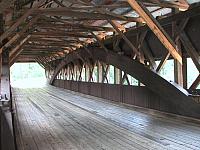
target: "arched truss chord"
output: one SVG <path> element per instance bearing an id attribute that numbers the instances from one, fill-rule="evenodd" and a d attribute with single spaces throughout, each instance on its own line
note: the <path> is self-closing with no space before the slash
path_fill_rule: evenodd
<path id="1" fill-rule="evenodd" d="M 110 64 L 132 76 L 144 84 L 151 90 L 155 93 L 162 97 L 163 99 L 164 100 L 172 104 L 177 108 L 178 112 L 180 111 L 180 114 L 188 116 L 196 116 L 200 119 L 200 104 L 198 104 L 189 96 L 187 91 L 180 87 L 175 84 L 170 83 L 161 77 L 159 75 L 135 60 L 129 58 L 125 56 L 117 54 L 113 52 L 106 52 L 101 48 L 88 48 L 87 51 L 84 49 L 80 49 L 67 55 L 65 59 L 62 60 L 55 70 L 53 76 L 51 77 L 50 84 L 53 84 L 54 80 L 62 68 L 66 66 L 68 64 L 80 58 L 97 60 L 103 62 L 107 64 Z"/>

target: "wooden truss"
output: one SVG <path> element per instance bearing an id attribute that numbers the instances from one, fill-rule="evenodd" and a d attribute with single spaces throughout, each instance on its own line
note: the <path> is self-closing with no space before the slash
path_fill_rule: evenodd
<path id="1" fill-rule="evenodd" d="M 64 57 L 73 51 L 83 48 L 88 52 L 88 47 L 102 47 L 107 52 L 112 51 L 122 55 L 126 53 L 126 49 L 131 49 L 132 53 L 127 56 L 139 61 L 142 64 L 147 66 L 158 74 L 168 59 L 174 58 L 180 64 L 182 64 L 182 59 L 185 59 L 180 52 L 182 51 L 182 47 L 178 46 L 177 40 L 180 40 L 184 48 L 193 61 L 198 70 L 200 69 L 199 62 L 199 53 L 193 45 L 184 29 L 186 26 L 190 16 L 194 15 L 191 10 L 177 14 L 177 18 L 173 16 L 158 20 L 153 15 L 154 12 L 161 11 L 165 8 L 185 10 L 189 9 L 189 5 L 186 0 L 172 1 L 160 1 L 150 0 L 146 1 L 140 0 L 139 1 L 131 0 L 115 2 L 108 4 L 95 4 L 88 1 L 79 0 L 75 1 L 68 0 L 64 2 L 57 0 L 50 1 L 47 3 L 43 0 L 38 2 L 34 1 L 30 4 L 30 8 L 27 10 L 27 5 L 19 4 L 23 9 L 20 11 L 14 13 L 19 13 L 21 17 L 15 20 L 0 37 L 1 48 L 0 53 L 9 49 L 10 65 L 17 61 L 24 61 L 26 57 L 35 61 L 45 68 L 50 67 L 51 58 L 60 59 Z M 159 59 L 161 64 L 156 65 L 155 53 L 152 52 L 152 48 L 148 42 L 148 36 L 152 31 L 167 51 L 163 52 L 161 57 Z M 174 35 L 170 35 L 164 28 L 162 25 L 173 20 L 177 20 L 178 25 L 175 25 L 175 31 Z M 133 40 L 130 34 L 133 30 L 138 31 L 136 40 Z M 190 88 L 193 89 L 200 83 L 199 76 Z M 126 25 L 131 23 L 136 25 L 128 30 Z M 113 47 L 108 46 L 109 41 L 113 41 Z M 156 9 L 149 11 L 148 7 L 157 7 Z M 115 10 L 118 10 L 121 9 L 122 13 L 116 13 Z M 198 8 L 193 8 L 195 13 Z M 182 23 L 180 20 L 181 16 L 183 16 Z M 133 12 L 137 15 L 131 16 Z M 126 75 L 124 75 L 124 79 L 127 79 Z M 85 58 L 79 58 L 83 61 Z M 6 4 L 3 0 L 1 3 Z M 170 15 L 166 13 L 166 17 Z M 122 11 L 128 9 L 129 11 Z"/>

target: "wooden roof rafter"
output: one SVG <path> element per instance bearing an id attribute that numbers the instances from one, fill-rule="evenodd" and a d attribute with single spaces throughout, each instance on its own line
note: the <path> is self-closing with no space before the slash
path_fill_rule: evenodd
<path id="1" fill-rule="evenodd" d="M 114 32 L 116 29 L 109 27 L 104 27 L 100 24 L 96 26 L 90 24 L 95 21 L 103 20 L 108 22 L 109 20 L 122 21 L 127 23 L 132 22 L 145 23 L 146 19 L 142 17 L 128 17 L 123 14 L 119 14 L 113 10 L 126 8 L 132 8 L 126 0 L 122 1 L 118 1 L 114 2 L 114 1 L 108 4 L 104 3 L 92 5 L 91 1 L 85 0 L 68 0 L 62 1 L 56 0 L 52 0 L 47 3 L 43 3 L 43 5 L 41 0 L 39 5 L 35 2 L 31 4 L 32 8 L 28 10 L 29 14 L 23 16 L 16 22 L 14 28 L 12 25 L 10 32 L 6 32 L 6 36 L 0 36 L 0 40 L 7 38 L 10 40 L 6 46 L 10 45 L 14 46 L 13 41 L 9 39 L 16 39 L 16 37 L 20 38 L 26 32 L 25 30 L 23 34 L 23 26 L 20 27 L 21 23 L 25 20 L 31 15 L 40 15 L 44 17 L 38 19 L 34 24 L 35 28 L 34 32 L 30 33 L 32 35 L 30 39 L 28 39 L 33 41 L 37 38 L 42 39 L 47 39 L 52 40 L 57 39 L 61 41 L 65 41 L 66 39 L 71 38 L 86 39 L 82 41 L 87 44 L 87 40 L 95 39 L 91 32 L 95 32 L 96 35 L 101 34 L 105 34 L 108 32 Z M 174 1 L 154 0 L 137 0 L 140 2 L 146 7 L 153 6 L 151 7 L 158 6 L 161 8 L 172 8 L 187 9 L 189 5 L 185 0 Z M 63 45 L 55 42 L 52 44 L 55 46 L 57 45 L 61 47 Z M 20 29 L 22 27 L 21 31 L 15 34 L 16 28 Z M 70 46 L 76 43 L 72 41 L 67 44 Z M 124 28 L 124 24 L 118 22 L 119 25 Z M 36 5 L 41 8 L 36 8 Z M 133 11 L 137 10 L 134 7 Z M 104 9 L 107 11 L 100 11 Z M 64 29 L 68 27 L 68 30 Z M 24 7 L 25 9 L 28 7 Z M 59 29 L 55 29 L 59 27 Z"/>

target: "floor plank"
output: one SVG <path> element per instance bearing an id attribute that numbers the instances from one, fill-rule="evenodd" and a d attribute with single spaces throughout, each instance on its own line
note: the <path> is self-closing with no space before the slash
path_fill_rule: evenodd
<path id="1" fill-rule="evenodd" d="M 23 89 L 13 89 L 13 94 L 15 101 L 16 109 L 17 131 L 17 143 L 20 150 L 101 150 L 156 150 L 200 150 L 200 124 L 188 119 L 178 117 L 136 107 L 128 107 L 120 104 L 112 103 L 102 99 L 50 86 L 43 87 L 45 88 Z"/>

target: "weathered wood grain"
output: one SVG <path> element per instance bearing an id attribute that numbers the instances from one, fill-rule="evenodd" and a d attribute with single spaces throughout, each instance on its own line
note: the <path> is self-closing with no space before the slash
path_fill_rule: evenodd
<path id="1" fill-rule="evenodd" d="M 188 119 L 165 114 L 142 108 L 134 107 L 127 107 L 114 103 L 109 103 L 102 99 L 50 86 L 42 88 L 34 89 L 14 89 L 13 94 L 16 103 L 18 126 L 18 146 L 23 150 L 41 150 L 45 149 L 60 150 L 103 150 L 130 150 L 159 149 L 196 150 L 200 149 L 200 125 Z"/>

